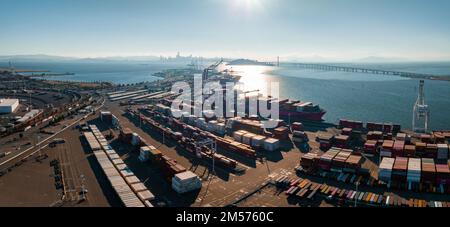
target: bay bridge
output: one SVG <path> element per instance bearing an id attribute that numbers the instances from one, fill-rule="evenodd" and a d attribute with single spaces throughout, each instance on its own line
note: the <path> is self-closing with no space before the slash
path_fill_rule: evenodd
<path id="1" fill-rule="evenodd" d="M 367 68 L 363 66 L 354 66 L 336 65 L 317 63 L 281 63 L 281 65 L 307 69 L 329 71 L 336 71 L 356 73 L 378 74 L 381 75 L 390 75 L 411 78 L 425 79 L 436 80 L 443 80 L 450 81 L 450 75 L 437 75 L 422 73 L 407 72 L 394 70 L 387 70 L 371 68 Z M 266 64 L 270 65 L 275 66 L 280 66 L 280 61 L 278 60 L 277 62 L 272 62 Z"/>

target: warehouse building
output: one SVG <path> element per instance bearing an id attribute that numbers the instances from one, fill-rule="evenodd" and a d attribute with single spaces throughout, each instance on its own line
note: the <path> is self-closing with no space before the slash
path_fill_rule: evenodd
<path id="1" fill-rule="evenodd" d="M 17 99 L 0 99 L 0 114 L 11 113 L 13 112 L 18 108 L 19 104 L 19 100 Z"/>

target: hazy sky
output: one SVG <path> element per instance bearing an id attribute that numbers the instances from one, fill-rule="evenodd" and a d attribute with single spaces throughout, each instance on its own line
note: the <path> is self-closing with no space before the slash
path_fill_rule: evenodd
<path id="1" fill-rule="evenodd" d="M 129 55 L 172 55 L 179 51 L 184 54 L 231 57 L 247 57 L 263 59 L 274 58 L 278 55 L 285 57 L 305 57 L 320 56 L 328 58 L 351 59 L 373 56 L 429 60 L 450 60 L 450 1 L 446 0 L 38 0 L 0 0 L 0 55 L 21 54 L 44 54 L 87 57 Z"/>

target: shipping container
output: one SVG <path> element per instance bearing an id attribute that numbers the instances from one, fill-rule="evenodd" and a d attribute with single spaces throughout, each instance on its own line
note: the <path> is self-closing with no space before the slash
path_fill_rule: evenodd
<path id="1" fill-rule="evenodd" d="M 390 140 L 385 140 L 382 145 L 380 152 L 380 156 L 385 157 L 392 157 L 392 154 L 394 145 L 394 141 Z"/>
<path id="2" fill-rule="evenodd" d="M 402 157 L 396 157 L 392 172 L 392 179 L 398 182 L 406 182 L 407 178 L 408 162 L 408 158 Z"/>
<path id="3" fill-rule="evenodd" d="M 448 156 L 449 150 L 449 146 L 446 144 L 438 144 L 437 146 L 438 148 L 437 159 L 442 160 L 448 160 L 449 158 L 449 154 Z"/>
<path id="4" fill-rule="evenodd" d="M 281 140 L 285 140 L 289 139 L 289 129 L 287 127 L 283 126 L 279 127 L 278 127 L 274 129 L 274 137 Z"/>
<path id="5" fill-rule="evenodd" d="M 346 161 L 344 171 L 346 172 L 357 173 L 361 167 L 363 160 L 361 156 L 357 155 L 350 155 Z"/>
<path id="6" fill-rule="evenodd" d="M 382 181 L 387 183 L 391 181 L 392 177 L 392 173 L 394 164 L 395 163 L 395 159 L 387 157 L 384 157 L 381 162 L 379 166 L 378 175 L 378 180 Z"/>
<path id="7" fill-rule="evenodd" d="M 420 183 L 421 177 L 421 171 L 422 173 L 421 166 L 421 159 L 415 158 L 410 158 L 408 162 L 408 168 L 407 181 L 413 183 Z"/>
<path id="8" fill-rule="evenodd" d="M 425 183 L 435 183 L 436 181 L 436 169 L 435 164 L 433 159 L 429 158 L 422 158 L 422 182 Z"/>
<path id="9" fill-rule="evenodd" d="M 367 153 L 371 154 L 375 154 L 377 149 L 377 144 L 379 143 L 375 140 L 368 140 L 364 145 L 364 151 Z"/>
<path id="10" fill-rule="evenodd" d="M 331 168 L 332 161 L 333 159 L 342 149 L 332 147 L 334 148 L 332 148 L 321 156 L 319 160 L 319 167 L 324 170 L 330 170 Z"/>
<path id="11" fill-rule="evenodd" d="M 268 151 L 275 151 L 279 149 L 280 149 L 280 141 L 277 139 L 272 138 L 268 138 L 264 140 L 264 149 Z"/>
<path id="12" fill-rule="evenodd" d="M 394 143 L 393 147 L 393 151 L 392 156 L 396 157 L 400 157 L 404 156 L 404 151 L 405 141 L 401 140 L 396 140 Z"/>
<path id="13" fill-rule="evenodd" d="M 405 156 L 408 157 L 414 157 L 416 152 L 416 146 L 414 145 L 405 145 L 404 152 Z"/>
<path id="14" fill-rule="evenodd" d="M 313 153 L 311 152 L 306 154 L 301 157 L 301 161 L 300 163 L 303 168 L 306 169 L 312 168 L 316 166 L 318 160 L 318 156 L 319 157 L 317 153 Z"/>
<path id="15" fill-rule="evenodd" d="M 302 123 L 299 122 L 295 122 L 291 124 L 291 131 L 303 131 L 304 129 L 304 127 Z"/>
<path id="16" fill-rule="evenodd" d="M 436 164 L 436 183 L 439 184 L 443 184 L 450 185 L 450 169 L 448 164 Z"/>

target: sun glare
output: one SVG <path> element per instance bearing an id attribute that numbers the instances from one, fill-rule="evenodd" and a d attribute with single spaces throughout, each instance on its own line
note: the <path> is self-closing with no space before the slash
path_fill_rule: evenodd
<path id="1" fill-rule="evenodd" d="M 261 0 L 232 0 L 233 6 L 234 7 L 240 10 L 251 11 L 257 10 L 261 8 L 262 7 Z"/>

